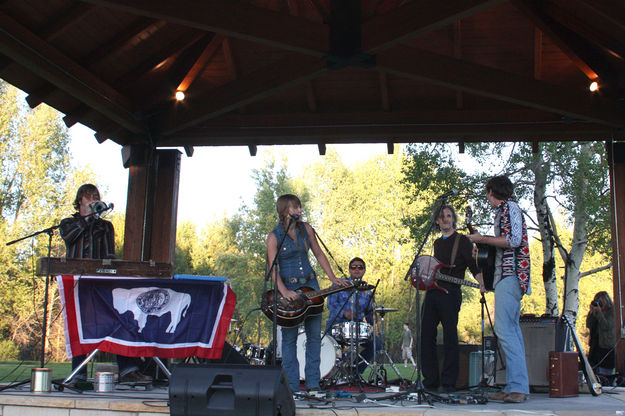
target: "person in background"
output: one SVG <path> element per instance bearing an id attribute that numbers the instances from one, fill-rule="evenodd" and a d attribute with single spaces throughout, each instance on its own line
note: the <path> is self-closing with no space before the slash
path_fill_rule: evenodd
<path id="1" fill-rule="evenodd" d="M 614 309 L 614 305 L 609 294 L 605 291 L 599 291 L 595 296 L 589 307 L 589 311 L 586 320 L 586 326 L 589 330 L 589 344 L 588 361 L 598 376 L 609 376 L 614 374 L 615 364 L 615 356 L 614 352 L 615 340 Z"/>
<path id="2" fill-rule="evenodd" d="M 401 347 L 402 355 L 402 359 L 404 362 L 404 367 L 407 367 L 407 362 L 409 359 L 414 367 L 416 365 L 412 355 L 413 343 L 413 337 L 411 332 L 409 328 L 409 324 L 407 322 L 403 324 L 402 342 Z"/>

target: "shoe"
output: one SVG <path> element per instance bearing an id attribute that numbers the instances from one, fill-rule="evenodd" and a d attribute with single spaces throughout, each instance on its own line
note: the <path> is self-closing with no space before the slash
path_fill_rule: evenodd
<path id="1" fill-rule="evenodd" d="M 510 393 L 503 399 L 504 403 L 520 403 L 524 402 L 527 398 L 527 395 L 522 393 L 513 392 L 511 393 Z"/>
<path id="2" fill-rule="evenodd" d="M 504 401 L 508 395 L 509 394 L 502 391 L 500 392 L 490 393 L 488 394 L 488 398 L 489 400 L 500 401 Z"/>
<path id="3" fill-rule="evenodd" d="M 136 370 L 129 373 L 119 377 L 119 383 L 149 383 L 153 381 L 152 377 L 143 374 Z"/>

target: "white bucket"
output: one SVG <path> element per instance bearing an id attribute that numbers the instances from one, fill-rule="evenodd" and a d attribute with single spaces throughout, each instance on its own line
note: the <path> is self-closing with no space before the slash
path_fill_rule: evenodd
<path id="1" fill-rule="evenodd" d="M 33 392 L 46 392 L 46 393 L 51 391 L 51 369 L 47 368 L 31 368 L 31 376 L 30 391 Z"/>
<path id="2" fill-rule="evenodd" d="M 94 387 L 96 392 L 112 392 L 114 384 L 114 372 L 95 372 L 95 382 Z"/>

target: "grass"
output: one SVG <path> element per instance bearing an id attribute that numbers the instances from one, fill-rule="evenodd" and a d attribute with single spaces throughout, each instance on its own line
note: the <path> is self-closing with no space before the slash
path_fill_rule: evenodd
<path id="1" fill-rule="evenodd" d="M 31 368 L 39 368 L 41 363 L 38 361 L 0 361 L 0 383 L 7 383 L 31 379 Z M 52 379 L 65 379 L 71 372 L 71 362 L 50 362 L 46 364 L 46 368 L 50 368 L 52 371 Z"/>

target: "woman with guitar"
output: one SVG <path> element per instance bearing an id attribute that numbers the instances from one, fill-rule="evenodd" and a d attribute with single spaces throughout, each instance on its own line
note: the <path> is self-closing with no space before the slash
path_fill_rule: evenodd
<path id="1" fill-rule="evenodd" d="M 421 360 L 423 372 L 423 385 L 428 390 L 437 390 L 448 393 L 454 391 L 459 371 L 459 353 L 457 329 L 458 317 L 462 301 L 462 295 L 460 284 L 440 279 L 427 290 L 423 306 L 423 312 L 421 326 Z M 434 241 L 434 258 L 443 265 L 438 271 L 442 274 L 463 281 L 467 267 L 484 290 L 481 274 L 473 257 L 473 246 L 467 237 L 456 232 L 457 216 L 452 206 L 446 205 L 436 212 L 441 212 L 435 222 L 437 230 L 443 235 Z M 444 353 L 444 363 L 440 377 L 436 343 L 437 337 L 437 327 L 440 322 L 443 327 Z M 427 265 L 420 265 L 422 269 Z"/>
<path id="2" fill-rule="evenodd" d="M 294 302 L 302 297 L 296 290 L 302 287 L 306 287 L 319 290 L 319 284 L 315 273 L 308 259 L 308 250 L 312 250 L 319 264 L 329 278 L 332 283 L 341 286 L 348 286 L 347 282 L 336 278 L 325 255 L 322 251 L 311 225 L 301 220 L 302 212 L 301 203 L 297 195 L 287 194 L 279 197 L 276 203 L 276 207 L 279 218 L 279 223 L 269 235 L 266 240 L 268 265 L 273 265 L 277 255 L 277 268 L 271 269 L 271 277 L 280 295 L 288 302 Z M 321 325 L 322 319 L 321 314 L 307 316 L 304 320 L 306 336 L 306 355 L 305 374 L 306 386 L 308 390 L 319 389 L 320 372 Z M 292 327 L 282 327 L 282 364 L 289 384 L 293 392 L 298 392 L 300 385 L 299 363 L 297 359 L 297 346 L 298 326 Z M 278 254 L 279 242 L 283 242 Z"/>
<path id="3" fill-rule="evenodd" d="M 495 331 L 500 345 L 505 354 L 506 368 L 506 386 L 502 392 L 489 395 L 491 400 L 502 400 L 509 403 L 519 403 L 525 401 L 529 393 L 529 381 L 525 357 L 524 341 L 519 322 L 522 296 L 531 292 L 530 277 L 530 263 L 528 237 L 522 210 L 512 198 L 514 186 L 507 176 L 495 176 L 486 183 L 486 196 L 492 208 L 496 210 L 494 225 L 494 236 L 486 236 L 478 233 L 467 235 L 472 242 L 489 245 L 496 247 L 496 253 L 493 284 L 495 293 Z"/>

